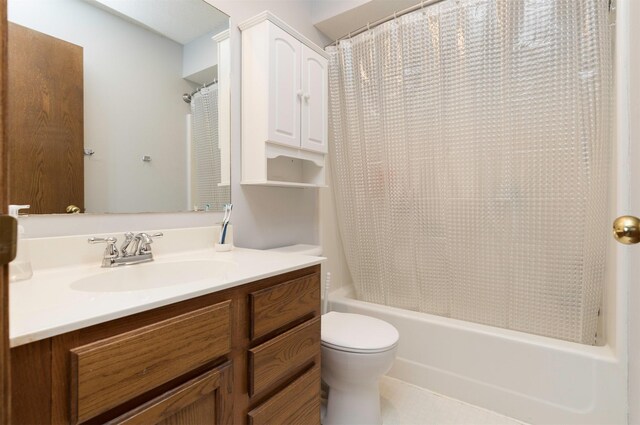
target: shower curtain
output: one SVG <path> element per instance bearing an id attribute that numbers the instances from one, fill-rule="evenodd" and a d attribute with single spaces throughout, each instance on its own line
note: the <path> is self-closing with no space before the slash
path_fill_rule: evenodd
<path id="1" fill-rule="evenodd" d="M 341 236 L 358 296 L 361 300 L 594 345 L 603 290 L 607 238 L 608 168 L 612 139 L 610 134 L 612 69 L 608 0 L 447 0 L 397 18 L 327 49 L 330 54 L 330 155 Z"/>
<path id="2" fill-rule="evenodd" d="M 221 156 L 218 135 L 218 88 L 216 84 L 202 89 L 193 95 L 191 102 L 191 125 L 192 143 L 191 152 L 193 170 L 191 174 L 192 198 L 193 208 L 199 210 L 221 211 L 224 204 L 229 202 L 230 196 L 230 186 L 218 186 L 221 182 Z"/>

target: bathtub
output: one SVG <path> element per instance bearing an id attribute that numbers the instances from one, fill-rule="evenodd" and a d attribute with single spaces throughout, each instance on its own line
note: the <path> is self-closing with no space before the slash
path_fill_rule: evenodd
<path id="1" fill-rule="evenodd" d="M 352 289 L 342 288 L 330 293 L 330 310 L 368 315 L 391 322 L 401 334 L 396 360 L 389 375 L 435 392 L 501 413 L 525 422 L 536 424 L 627 424 L 626 387 L 626 366 L 611 346 L 589 346 L 417 312 L 409 311 L 355 300 Z"/>

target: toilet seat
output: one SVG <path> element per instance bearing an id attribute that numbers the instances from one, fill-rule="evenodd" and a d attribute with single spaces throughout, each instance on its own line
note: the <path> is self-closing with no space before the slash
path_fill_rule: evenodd
<path id="1" fill-rule="evenodd" d="M 321 346 L 327 348 L 334 350 L 357 354 L 376 354 L 381 353 L 392 350 L 397 346 L 397 343 L 391 346 L 379 349 L 371 349 L 367 350 L 350 347 L 344 347 L 330 344 L 325 342 L 321 342 Z"/>
<path id="2" fill-rule="evenodd" d="M 399 339 L 399 334 L 395 327 L 383 320 L 359 314 L 343 313 L 331 311 L 323 315 L 321 319 L 321 345 L 331 349 L 353 353 L 372 354 L 388 351 L 396 347 Z"/>

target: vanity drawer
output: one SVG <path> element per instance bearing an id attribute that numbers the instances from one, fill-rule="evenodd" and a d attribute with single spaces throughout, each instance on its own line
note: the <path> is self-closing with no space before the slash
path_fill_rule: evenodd
<path id="1" fill-rule="evenodd" d="M 307 363 L 311 362 L 320 350 L 320 317 L 316 317 L 288 331 L 283 334 L 249 350 L 249 368 L 248 375 L 249 383 L 248 387 L 250 396 L 260 392 L 297 371 Z"/>
<path id="2" fill-rule="evenodd" d="M 320 366 L 315 366 L 281 391 L 248 413 L 248 425 L 276 424 L 299 425 L 307 425 L 320 424 Z"/>
<path id="3" fill-rule="evenodd" d="M 71 418 L 73 423 L 83 422 L 207 363 L 229 352 L 231 344 L 230 319 L 230 300 L 184 314 L 147 326 L 76 348 L 71 350 Z"/>
<path id="4" fill-rule="evenodd" d="M 320 303 L 320 284 L 319 273 L 315 273 L 266 288 L 249 294 L 250 314 L 250 336 L 252 340 L 268 334 L 290 323 L 309 315 L 317 314 Z"/>

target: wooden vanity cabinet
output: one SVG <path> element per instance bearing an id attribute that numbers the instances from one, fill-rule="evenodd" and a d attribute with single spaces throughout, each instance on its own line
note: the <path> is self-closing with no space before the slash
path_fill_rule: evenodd
<path id="1" fill-rule="evenodd" d="M 77 424 L 81 423 L 154 424 L 310 424 L 320 423 L 320 267 L 314 266 L 114 320 L 13 348 L 12 353 L 12 422 L 16 424 Z"/>

